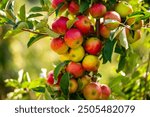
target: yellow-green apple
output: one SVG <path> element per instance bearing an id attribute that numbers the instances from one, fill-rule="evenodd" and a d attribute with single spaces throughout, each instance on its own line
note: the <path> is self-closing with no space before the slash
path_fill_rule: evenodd
<path id="1" fill-rule="evenodd" d="M 69 80 L 69 93 L 72 94 L 70 93 L 75 93 L 76 92 L 78 87 L 78 83 L 77 83 L 76 79 L 72 78 Z"/>
<path id="2" fill-rule="evenodd" d="M 83 60 L 82 63 L 83 68 L 87 71 L 97 71 L 99 67 L 99 60 L 97 56 L 93 55 L 86 55 Z"/>
<path id="3" fill-rule="evenodd" d="M 88 84 L 84 87 L 83 92 L 83 94 L 86 100 L 98 100 L 101 95 L 101 88 L 96 82 L 92 82 Z"/>
<path id="4" fill-rule="evenodd" d="M 59 19 L 56 19 L 52 24 L 52 30 L 57 33 L 59 34 L 63 34 L 62 35 L 66 33 L 67 29 L 68 31 L 67 24 L 68 18 L 63 16 L 59 17 Z"/>
<path id="5" fill-rule="evenodd" d="M 110 29 L 108 29 L 103 23 L 101 24 L 100 25 L 100 29 L 99 27 L 100 34 L 102 37 L 106 39 L 110 37 L 110 31 L 111 33 Z"/>
<path id="6" fill-rule="evenodd" d="M 96 18 L 100 18 L 101 17 L 105 14 L 107 10 L 105 6 L 106 5 L 104 5 L 100 3 L 94 3 L 89 9 L 89 13 L 90 13 L 92 17 Z"/>
<path id="7" fill-rule="evenodd" d="M 81 32 L 81 33 L 86 34 L 88 34 L 90 32 L 91 26 L 91 22 L 87 16 L 83 15 L 79 15 L 78 17 L 77 15 L 77 20 L 74 24 L 74 26 L 78 28 Z"/>
<path id="8" fill-rule="evenodd" d="M 111 30 L 115 29 L 116 28 L 120 25 L 121 19 L 120 15 L 116 12 L 114 11 L 107 11 L 105 15 L 104 16 L 104 23 L 107 28 Z"/>
<path id="9" fill-rule="evenodd" d="M 124 18 L 129 15 L 133 13 L 133 8 L 132 7 L 128 2 L 124 1 L 120 1 L 115 7 L 115 11 L 119 13 L 122 18 Z"/>
<path id="10" fill-rule="evenodd" d="M 62 62 L 67 61 L 65 60 L 70 60 L 69 55 L 69 53 L 65 53 L 67 54 L 63 54 L 59 56 L 59 60 Z"/>
<path id="11" fill-rule="evenodd" d="M 66 70 L 66 71 L 73 75 L 75 78 L 79 78 L 80 77 L 84 74 L 84 70 L 81 63 L 71 62 L 67 65 Z"/>
<path id="12" fill-rule="evenodd" d="M 53 70 L 49 72 L 47 76 L 47 84 L 51 85 L 54 84 L 54 74 Z"/>
<path id="13" fill-rule="evenodd" d="M 135 30 L 140 29 L 143 25 L 143 20 L 136 21 L 136 18 L 134 17 L 129 18 L 127 19 L 127 23 L 130 27 L 131 26 L 132 29 Z"/>
<path id="14" fill-rule="evenodd" d="M 75 1 L 71 1 L 68 7 L 68 9 L 69 13 L 75 15 L 79 13 L 79 8 L 80 8 L 77 2 Z"/>
<path id="15" fill-rule="evenodd" d="M 130 32 L 130 33 L 127 37 L 128 42 L 131 44 L 137 41 L 141 38 L 142 32 L 141 34 L 141 30 L 137 30 Z M 132 33 L 134 34 L 131 34 Z"/>
<path id="16" fill-rule="evenodd" d="M 80 46 L 83 42 L 83 36 L 81 32 L 77 29 L 76 28 L 73 28 L 69 29 L 66 33 L 64 37 L 64 39 L 67 45 L 71 48 L 76 48 Z"/>
<path id="17" fill-rule="evenodd" d="M 63 54 L 67 53 L 68 49 L 68 47 L 63 39 L 59 37 L 60 38 L 56 38 L 52 39 L 51 44 L 50 45 L 52 50 L 59 54 Z"/>
<path id="18" fill-rule="evenodd" d="M 109 97 L 111 93 L 111 90 L 108 85 L 104 84 L 100 84 L 102 95 L 101 93 L 100 99 L 105 100 L 107 100 Z"/>
<path id="19" fill-rule="evenodd" d="M 96 55 L 101 51 L 102 47 L 102 42 L 100 41 L 101 40 L 96 37 L 91 37 L 89 38 L 85 41 L 84 48 L 85 49 L 87 53 L 94 55 Z"/>
<path id="20" fill-rule="evenodd" d="M 88 84 L 91 82 L 91 77 L 87 75 L 86 75 L 82 76 L 82 77 L 78 79 L 79 89 L 79 90 L 83 91 L 83 88 Z"/>
<path id="21" fill-rule="evenodd" d="M 82 46 L 78 46 L 80 47 L 70 49 L 69 52 L 69 59 L 75 62 L 78 62 L 82 60 L 85 54 L 84 48 Z"/>

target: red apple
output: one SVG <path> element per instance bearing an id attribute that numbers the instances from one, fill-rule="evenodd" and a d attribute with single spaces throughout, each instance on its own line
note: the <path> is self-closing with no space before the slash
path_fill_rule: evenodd
<path id="1" fill-rule="evenodd" d="M 100 33 L 100 34 L 102 37 L 107 39 L 108 37 L 109 39 L 110 33 L 111 32 L 103 23 L 101 24 L 100 25 L 100 29 L 99 27 Z"/>
<path id="2" fill-rule="evenodd" d="M 76 92 L 78 87 L 78 83 L 77 83 L 76 79 L 72 78 L 69 80 L 69 93 L 72 94 L 70 93 L 75 93 Z"/>
<path id="3" fill-rule="evenodd" d="M 66 70 L 68 72 L 74 76 L 75 78 L 79 78 L 80 77 L 84 74 L 84 70 L 81 64 L 82 63 L 70 62 L 67 67 Z"/>
<path id="4" fill-rule="evenodd" d="M 105 84 L 102 84 L 100 85 L 102 94 L 101 97 L 101 99 L 104 100 L 108 99 L 111 93 L 111 89 L 109 88 L 110 87 Z"/>
<path id="5" fill-rule="evenodd" d="M 53 70 L 49 72 L 47 76 L 47 83 L 50 85 L 54 84 L 54 74 Z"/>
<path id="6" fill-rule="evenodd" d="M 76 27 L 84 34 L 88 34 L 90 31 L 91 27 L 91 23 L 89 22 L 91 22 L 88 17 L 84 15 L 77 16 L 78 19 L 77 20 L 74 25 L 76 26 L 74 27 Z"/>
<path id="7" fill-rule="evenodd" d="M 95 37 L 91 37 L 89 38 L 85 41 L 84 50 L 85 48 L 86 52 L 88 52 L 89 54 L 96 55 L 101 51 L 102 47 L 102 42 L 100 41 L 101 40 Z"/>
<path id="8" fill-rule="evenodd" d="M 60 38 L 56 38 L 52 39 L 51 44 L 52 45 L 50 45 L 52 50 L 59 54 L 63 54 L 67 53 L 68 49 L 68 47 L 63 39 L 59 37 Z"/>
<path id="9" fill-rule="evenodd" d="M 100 18 L 101 17 L 105 14 L 107 10 L 105 6 L 106 5 L 104 5 L 100 3 L 95 3 L 90 7 L 89 11 L 92 17 L 96 18 Z"/>
<path id="10" fill-rule="evenodd" d="M 109 11 L 105 13 L 107 14 L 104 15 L 104 21 L 105 25 L 108 29 L 112 30 L 116 28 L 120 25 L 119 23 L 121 22 L 121 18 L 119 14 L 117 12 L 113 11 Z"/>
<path id="11" fill-rule="evenodd" d="M 99 86 L 96 82 L 92 82 L 88 84 L 84 87 L 83 92 L 83 94 L 86 100 L 98 100 L 101 95 L 101 87 L 99 87 Z"/>
<path id="12" fill-rule="evenodd" d="M 67 29 L 68 31 L 67 24 L 68 18 L 66 17 L 61 16 L 61 17 L 53 22 L 52 26 L 52 30 L 57 33 L 59 34 L 63 34 L 62 35 L 66 33 Z"/>
<path id="13" fill-rule="evenodd" d="M 64 37 L 64 39 L 67 45 L 71 48 L 76 48 L 80 46 L 83 42 L 83 38 L 82 34 L 79 30 L 75 28 L 70 28 L 72 29 L 69 29 L 66 33 Z"/>
<path id="14" fill-rule="evenodd" d="M 79 13 L 79 8 L 80 8 L 78 4 L 74 1 L 71 1 L 68 7 L 68 10 L 70 14 L 74 14 L 75 15 Z"/>

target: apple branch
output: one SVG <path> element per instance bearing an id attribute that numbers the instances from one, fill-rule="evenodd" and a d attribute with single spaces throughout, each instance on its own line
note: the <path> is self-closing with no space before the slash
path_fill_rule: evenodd
<path id="1" fill-rule="evenodd" d="M 100 34 L 99 33 L 100 21 L 99 17 L 97 20 L 96 18 L 96 35 L 98 38 Z"/>

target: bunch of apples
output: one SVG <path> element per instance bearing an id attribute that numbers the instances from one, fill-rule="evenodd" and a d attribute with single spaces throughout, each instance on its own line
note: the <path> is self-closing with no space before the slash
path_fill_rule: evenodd
<path id="1" fill-rule="evenodd" d="M 80 6 L 77 0 L 72 0 L 68 1 L 62 0 L 52 0 L 52 8 L 56 8 L 63 3 L 63 6 L 59 9 L 62 13 L 64 11 L 68 13 L 68 16 L 61 15 L 54 20 L 51 26 L 52 30 L 60 35 L 59 37 L 53 38 L 50 44 L 51 49 L 60 55 L 61 62 L 67 60 L 71 61 L 65 67 L 64 72 L 69 72 L 72 76 L 69 81 L 69 92 L 70 94 L 79 92 L 83 94 L 84 98 L 90 100 L 104 99 L 108 99 L 111 93 L 109 86 L 105 84 L 100 84 L 99 82 L 92 80 L 94 79 L 91 73 L 93 74 L 97 73 L 100 63 L 100 55 L 106 40 L 108 40 L 111 34 L 115 30 L 120 27 L 125 26 L 124 30 L 120 31 L 115 38 L 117 41 L 119 40 L 121 31 L 125 32 L 128 42 L 128 43 L 132 43 L 136 41 L 141 38 L 141 33 L 140 29 L 143 25 L 143 21 L 136 21 L 136 17 L 127 17 L 133 13 L 133 9 L 131 5 L 124 1 L 121 1 L 116 4 L 113 10 L 108 11 L 105 5 L 100 2 L 96 2 L 92 3 L 86 11 L 82 13 L 80 11 Z M 57 83 L 54 83 L 54 74 L 52 70 L 48 75 L 48 79 L 47 80 L 48 84 L 53 85 L 60 91 L 59 85 L 61 78 L 62 74 L 57 77 L 59 77 Z M 72 21 L 71 26 L 68 24 Z"/>

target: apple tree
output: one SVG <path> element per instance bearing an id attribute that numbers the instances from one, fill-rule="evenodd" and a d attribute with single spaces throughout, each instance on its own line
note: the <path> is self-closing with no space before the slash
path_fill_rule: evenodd
<path id="1" fill-rule="evenodd" d="M 14 5 L 16 4 L 16 0 L 2 0 L 0 6 L 0 38 L 6 40 L 21 32 L 29 32 L 31 35 L 27 44 L 27 47 L 34 46 L 40 40 L 49 37 L 50 41 L 48 45 L 53 51 L 59 55 L 60 61 L 55 67 L 55 68 L 41 78 L 34 80 L 30 79 L 28 72 L 20 71 L 18 72 L 19 76 L 18 80 L 8 79 L 4 82 L 8 85 L 16 88 L 11 96 L 15 99 L 22 95 L 29 95 L 33 93 L 40 99 L 85 99 L 89 100 L 108 99 L 150 99 L 150 78 L 149 74 L 150 68 L 150 50 L 149 52 L 150 44 L 149 45 L 150 37 L 150 4 L 148 0 L 74 0 L 39 0 L 39 4 L 36 6 L 32 6 L 28 11 L 26 4 L 22 5 L 17 13 L 14 10 Z M 100 82 L 104 78 L 102 74 L 101 67 L 105 64 L 112 64 L 112 58 L 116 55 L 117 63 L 116 72 L 118 76 L 111 76 L 108 84 Z M 140 40 L 140 49 L 135 46 Z M 145 49 L 145 53 L 142 53 L 141 49 Z M 109 72 L 110 68 L 103 68 Z"/>

